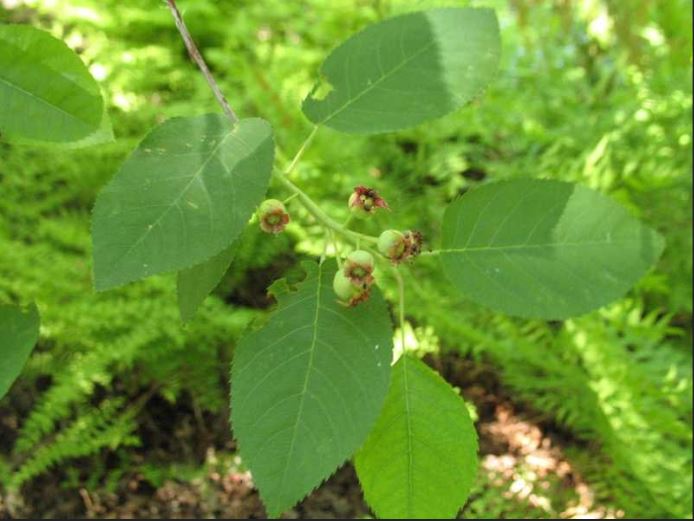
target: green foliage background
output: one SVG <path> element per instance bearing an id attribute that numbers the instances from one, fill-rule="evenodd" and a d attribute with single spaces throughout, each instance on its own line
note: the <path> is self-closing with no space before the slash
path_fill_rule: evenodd
<path id="1" fill-rule="evenodd" d="M 421 229 L 431 247 L 438 244 L 444 204 L 479 182 L 520 177 L 551 178 L 583 183 L 615 198 L 667 238 L 662 261 L 624 299 L 591 314 L 559 323 L 511 319 L 454 297 L 433 258 L 414 265 L 407 298 L 408 317 L 416 332 L 430 326 L 444 350 L 454 350 L 497 367 L 503 383 L 523 400 L 584 442 L 571 456 L 602 499 L 624 510 L 628 516 L 691 516 L 692 413 L 691 292 L 692 120 L 691 4 L 688 0 L 490 1 L 466 2 L 498 9 L 503 41 L 501 72 L 483 97 L 454 115 L 407 132 L 366 138 L 321 130 L 298 172 L 298 182 L 339 220 L 346 217 L 346 196 L 356 183 L 378 188 L 394 210 L 362 225 L 370 233 L 384 226 Z M 42 316 L 41 341 L 19 381 L 0 406 L 25 413 L 17 439 L 1 446 L 0 483 L 11 490 L 35 478 L 55 464 L 79 456 L 93 456 L 94 480 L 109 480 L 98 463 L 107 451 L 117 454 L 123 472 L 136 465 L 127 456 L 129 446 L 138 445 L 137 414 L 145 399 L 155 391 L 173 402 L 188 393 L 202 411 L 226 411 L 228 362 L 237 338 L 253 318 L 264 313 L 268 300 L 259 296 L 274 277 L 295 271 L 300 258 L 322 251 L 318 227 L 291 225 L 286 235 L 270 239 L 249 228 L 244 234 L 241 249 L 220 287 L 186 327 L 179 322 L 173 277 L 157 277 L 110 292 L 94 294 L 91 277 L 90 212 L 96 194 L 149 129 L 166 118 L 219 110 L 203 79 L 190 64 L 164 3 L 154 0 L 1 1 L 0 22 L 30 23 L 49 30 L 78 51 L 105 92 L 116 142 L 74 151 L 0 144 L 0 301 L 37 302 Z M 299 110 L 324 55 L 337 43 L 369 22 L 413 9 L 467 3 L 425 0 L 180 1 L 184 17 L 235 109 L 243 117 L 261 116 L 274 124 L 280 162 L 293 153 L 311 128 Z M 494 507 L 480 495 L 468 510 L 475 516 L 513 515 L 512 506 Z M 311 222 L 296 205 L 294 222 Z M 394 296 L 391 280 L 381 281 L 386 295 Z"/>

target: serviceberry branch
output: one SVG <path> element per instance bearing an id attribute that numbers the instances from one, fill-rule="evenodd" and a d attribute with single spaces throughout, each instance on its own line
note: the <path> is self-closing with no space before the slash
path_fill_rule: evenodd
<path id="1" fill-rule="evenodd" d="M 379 240 L 375 237 L 348 230 L 345 225 L 341 225 L 326 214 L 307 194 L 286 177 L 292 172 L 311 143 L 318 130 L 319 126 L 315 125 L 307 138 L 283 173 L 275 171 L 275 178 L 292 194 L 290 198 L 296 197 L 306 209 L 321 225 L 339 234 L 354 243 L 366 242 L 376 244 Z M 177 28 L 180 33 L 191 58 L 198 66 L 224 112 L 233 123 L 238 122 L 238 117 L 230 106 L 205 62 L 184 22 L 174 0 L 165 0 L 173 16 Z"/>

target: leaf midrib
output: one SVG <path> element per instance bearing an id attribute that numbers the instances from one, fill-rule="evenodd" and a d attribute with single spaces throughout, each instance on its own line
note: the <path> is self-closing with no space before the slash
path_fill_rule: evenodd
<path id="1" fill-rule="evenodd" d="M 77 115 L 71 113 L 46 99 L 26 90 L 20 86 L 11 82 L 0 76 L 0 82 L 21 93 L 36 99 L 49 107 L 65 115 L 71 119 L 77 122 L 81 125 L 89 127 L 90 124 L 88 120 L 82 119 Z M 93 99 L 94 96 L 83 89 L 81 90 Z"/>
<path id="2" fill-rule="evenodd" d="M 407 482 L 408 487 L 407 500 L 407 511 L 408 515 L 412 515 L 413 483 L 413 462 L 412 433 L 411 418 L 409 398 L 409 385 L 407 373 L 407 354 L 403 352 L 402 357 L 404 390 L 407 433 L 407 463 L 408 467 L 407 474 L 408 477 Z M 405 347 L 403 344 L 403 350 Z"/>
<path id="3" fill-rule="evenodd" d="M 455 248 L 443 248 L 435 251 L 440 254 L 453 253 L 465 253 L 479 251 L 497 251 L 535 249 L 543 248 L 596 246 L 613 245 L 621 245 L 639 242 L 639 239 L 634 238 L 632 239 L 601 241 L 571 242 L 560 242 L 536 244 L 518 244 L 514 245 L 482 246 Z"/>
<path id="4" fill-rule="evenodd" d="M 78 115 L 72 114 L 47 99 L 28 91 L 18 84 L 10 81 L 7 77 L 0 76 L 0 82 L 1 82 L 18 91 L 28 95 L 34 98 L 48 106 L 53 108 L 89 128 L 91 127 L 90 122 L 86 119 L 81 119 Z M 39 65 L 44 66 L 48 70 L 60 77 L 67 82 L 74 85 L 74 89 L 78 89 L 91 98 L 98 98 L 98 95 L 91 92 L 68 76 L 63 72 L 55 69 L 42 61 Z M 17 49 L 18 54 L 26 55 L 25 49 L 6 40 L 3 40 L 4 44 L 11 48 Z M 71 52 L 75 52 L 67 46 L 66 47 Z"/>
<path id="5" fill-rule="evenodd" d="M 292 431 L 292 435 L 289 448 L 285 462 L 280 483 L 278 497 L 281 497 L 284 491 L 284 487 L 290 462 L 292 458 L 298 427 L 303 411 L 309 382 L 313 366 L 318 333 L 318 320 L 321 308 L 321 302 L 320 298 L 322 287 L 322 273 L 323 265 L 321 262 L 318 266 L 317 276 L 316 303 L 313 324 L 313 333 L 311 343 L 309 350 L 309 358 L 303 385 L 300 394 L 299 408 L 296 417 Z"/>

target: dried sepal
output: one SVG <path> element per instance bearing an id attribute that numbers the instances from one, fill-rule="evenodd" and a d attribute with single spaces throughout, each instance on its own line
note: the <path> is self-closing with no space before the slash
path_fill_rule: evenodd
<path id="1" fill-rule="evenodd" d="M 360 217 L 367 217 L 373 214 L 377 208 L 385 209 L 389 209 L 389 207 L 385 200 L 374 189 L 359 185 L 354 190 L 349 199 L 348 204 L 349 208 L 353 215 Z"/>
<path id="2" fill-rule="evenodd" d="M 369 287 L 373 282 L 373 272 L 375 267 L 374 258 L 369 252 L 362 250 L 355 250 L 347 256 L 343 269 L 344 275 L 356 286 L 362 286 L 365 284 Z"/>

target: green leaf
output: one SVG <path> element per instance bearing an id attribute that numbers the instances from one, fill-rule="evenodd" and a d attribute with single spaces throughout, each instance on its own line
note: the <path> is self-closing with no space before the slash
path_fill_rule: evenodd
<path id="1" fill-rule="evenodd" d="M 481 92 L 495 75 L 500 57 L 500 43 L 498 25 L 494 11 L 490 9 L 462 8 L 441 8 L 401 15 L 370 26 L 345 41 L 328 56 L 321 69 L 323 79 L 304 101 L 302 109 L 307 117 L 316 124 L 322 124 L 343 132 L 362 134 L 387 132 L 411 127 L 457 110 Z M 317 96 L 327 89 L 325 97 Z"/>
<path id="2" fill-rule="evenodd" d="M 460 291 L 472 300 L 512 315 L 553 319 L 561 319 L 587 312 L 622 296 L 657 260 L 664 248 L 664 240 L 660 235 L 634 218 L 622 207 L 603 195 L 584 187 L 563 182 L 543 180 L 515 180 L 490 184 L 469 192 L 448 207 L 444 215 L 442 261 L 447 276 Z"/>
<path id="3" fill-rule="evenodd" d="M 232 425 L 244 461 L 248 464 L 270 516 L 276 516 L 292 506 L 325 479 L 362 444 L 377 417 L 387 392 L 392 352 L 392 327 L 387 307 L 378 289 L 374 289 L 369 300 L 353 308 L 341 306 L 332 290 L 332 280 L 336 270 L 335 261 L 327 261 L 322 264 L 304 263 L 308 277 L 292 292 L 283 281 L 272 288 L 278 299 L 278 306 L 265 326 L 244 336 L 236 350 L 231 375 Z"/>
<path id="4" fill-rule="evenodd" d="M 76 54 L 61 41 L 45 32 L 27 25 L 0 25 L 0 133 L 25 139 L 61 143 L 81 140 L 97 132 L 103 127 L 104 105 L 98 86 Z"/>
<path id="5" fill-rule="evenodd" d="M 38 339 L 39 333 L 39 315 L 37 307 L 33 303 L 27 310 L 11 305 L 0 305 L 0 399 L 4 396 L 21 371 Z"/>
<path id="6" fill-rule="evenodd" d="M 102 190 L 96 201 L 93 218 L 94 269 L 96 290 L 108 289 L 158 273 L 190 268 L 218 254 L 235 240 L 266 193 L 272 169 L 274 149 L 271 127 L 262 119 L 244 119 L 233 125 L 222 114 L 209 114 L 196 117 L 171 119 L 154 129 L 124 163 L 112 181 Z"/>
<path id="7" fill-rule="evenodd" d="M 418 359 L 405 355 L 400 358 L 393 368 L 391 382 L 385 404 L 377 422 L 364 445 L 355 457 L 355 465 L 366 500 L 378 517 L 388 519 L 420 519 L 455 518 L 458 511 L 467 499 L 477 471 L 477 436 L 473 424 L 463 400 L 450 385 Z"/>
<path id="8" fill-rule="evenodd" d="M 207 296 L 217 285 L 229 267 L 235 255 L 236 241 L 221 252 L 208 260 L 191 268 L 178 272 L 177 281 L 177 296 L 180 315 L 183 321 L 189 321 Z"/>
<path id="9" fill-rule="evenodd" d="M 105 109 L 104 108 L 100 125 L 98 129 L 85 137 L 75 141 L 61 145 L 62 148 L 71 150 L 74 149 L 79 149 L 92 146 L 99 144 L 111 143 L 115 141 L 115 139 L 111 122 Z M 19 140 L 20 143 L 25 140 Z"/>

